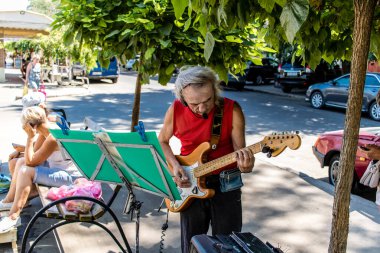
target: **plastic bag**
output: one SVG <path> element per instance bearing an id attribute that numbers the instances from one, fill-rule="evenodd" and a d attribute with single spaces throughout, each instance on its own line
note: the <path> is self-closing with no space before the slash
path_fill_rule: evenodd
<path id="1" fill-rule="evenodd" d="M 44 83 L 41 83 L 39 88 L 38 91 L 39 92 L 43 93 L 45 96 L 46 97 L 47 96 Z"/>
<path id="2" fill-rule="evenodd" d="M 360 180 L 360 183 L 367 186 L 371 188 L 375 188 L 379 185 L 380 175 L 380 161 L 376 161 L 372 160 L 369 164 L 366 170 Z"/>
<path id="3" fill-rule="evenodd" d="M 47 198 L 54 201 L 62 198 L 72 196 L 72 195 L 74 192 L 74 185 L 66 186 L 68 185 L 63 185 L 60 187 L 51 187 L 48 192 L 47 194 Z"/>
<path id="4" fill-rule="evenodd" d="M 11 181 L 10 177 L 7 176 L 3 174 L 0 174 L 0 194 L 5 193 L 7 193 L 9 190 L 9 186 L 10 188 Z M 0 163 L 1 165 L 1 160 Z"/>
<path id="5" fill-rule="evenodd" d="M 90 211 L 92 207 L 93 203 L 93 202 L 85 200 L 69 200 L 65 202 L 65 205 L 67 210 L 79 213 L 86 213 Z M 82 188 L 78 187 L 80 188 L 76 188 L 72 196 L 84 196 L 93 197 L 93 195 L 91 191 L 87 188 Z"/>
<path id="6" fill-rule="evenodd" d="M 23 91 L 22 96 L 24 96 L 28 94 L 28 86 L 26 85 L 23 86 Z"/>
<path id="7" fill-rule="evenodd" d="M 48 193 L 47 198 L 54 200 L 60 199 L 65 197 L 76 196 L 84 196 L 93 198 L 100 199 L 102 195 L 102 191 L 101 184 L 98 182 L 90 181 L 84 178 L 79 178 L 75 180 L 73 185 L 68 186 L 64 185 L 58 188 L 54 187 L 50 188 Z M 84 200 L 71 200 L 64 202 L 67 210 L 79 213 L 86 213 L 91 209 L 93 202 Z"/>

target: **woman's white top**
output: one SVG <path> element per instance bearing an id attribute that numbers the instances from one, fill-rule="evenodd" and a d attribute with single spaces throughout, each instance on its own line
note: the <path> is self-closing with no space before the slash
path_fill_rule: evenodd
<path id="1" fill-rule="evenodd" d="M 78 170 L 74 164 L 71 159 L 67 159 L 67 158 L 63 156 L 62 152 L 59 149 L 58 151 L 54 151 L 48 158 L 47 160 L 50 168 L 56 168 L 61 169 L 66 171 L 70 174 L 79 173 L 79 171 Z"/>

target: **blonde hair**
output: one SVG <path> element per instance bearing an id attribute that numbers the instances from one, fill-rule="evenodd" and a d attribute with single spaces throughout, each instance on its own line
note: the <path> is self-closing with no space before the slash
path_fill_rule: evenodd
<path id="1" fill-rule="evenodd" d="M 35 58 L 38 62 L 40 60 L 40 56 L 37 54 L 36 54 L 32 57 L 32 62 Z"/>
<path id="2" fill-rule="evenodd" d="M 46 114 L 44 109 L 38 106 L 33 106 L 31 107 L 25 108 L 22 112 L 21 122 L 23 126 L 28 123 L 32 125 L 33 126 L 38 126 L 46 122 L 47 118 L 46 119 Z"/>

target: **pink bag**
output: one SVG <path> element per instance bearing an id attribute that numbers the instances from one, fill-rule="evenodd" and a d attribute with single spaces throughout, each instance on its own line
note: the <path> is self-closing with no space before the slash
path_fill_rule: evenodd
<path id="1" fill-rule="evenodd" d="M 40 84 L 40 88 L 39 86 L 38 92 L 40 92 L 44 94 L 46 98 L 47 96 L 44 83 L 43 82 Z"/>
<path id="2" fill-rule="evenodd" d="M 79 178 L 75 180 L 73 185 L 68 186 L 64 185 L 58 188 L 54 187 L 50 188 L 49 193 L 48 191 L 47 197 L 52 200 L 56 200 L 64 197 L 77 196 L 84 196 L 99 199 L 101 198 L 102 192 L 101 184 L 98 182 L 90 181 L 84 178 Z M 85 213 L 91 210 L 93 202 L 89 201 L 81 200 L 70 200 L 65 202 L 65 205 L 67 210 L 79 213 Z"/>
<path id="3" fill-rule="evenodd" d="M 62 185 L 62 186 L 58 188 L 56 187 L 51 187 L 48 192 L 47 194 L 47 198 L 54 201 L 65 197 L 72 196 L 72 194 L 74 190 L 74 185 L 66 186 L 68 185 Z"/>

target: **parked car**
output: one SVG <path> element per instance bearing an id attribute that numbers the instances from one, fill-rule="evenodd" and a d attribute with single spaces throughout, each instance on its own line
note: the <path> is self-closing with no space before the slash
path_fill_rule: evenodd
<path id="1" fill-rule="evenodd" d="M 318 109 L 328 106 L 343 108 L 347 108 L 348 95 L 349 91 L 350 79 L 350 73 L 342 76 L 331 81 L 326 82 L 317 84 L 311 85 L 306 92 L 306 96 L 305 100 L 310 102 L 312 107 Z M 363 98 L 362 111 L 368 113 L 373 120 L 380 121 L 380 106 L 376 102 L 376 96 L 380 89 L 380 73 L 372 73 L 368 72 L 366 75 L 364 91 Z"/>
<path id="2" fill-rule="evenodd" d="M 87 76 L 86 68 L 82 65 L 78 63 L 72 65 L 71 68 L 71 76 L 74 80 L 77 76 L 86 76 L 91 80 L 110 79 L 111 79 L 113 83 L 117 83 L 120 71 L 118 61 L 116 57 L 112 57 L 110 60 L 110 63 L 108 67 L 109 68 L 105 68 L 101 67 L 99 62 L 97 60 L 97 66 L 92 69 L 91 70 Z"/>
<path id="3" fill-rule="evenodd" d="M 136 61 L 136 59 L 131 59 L 127 61 L 125 68 L 129 71 L 131 71 L 133 68 L 133 66 Z"/>
<path id="4" fill-rule="evenodd" d="M 111 79 L 113 83 L 117 83 L 120 71 L 119 69 L 119 65 L 118 61 L 116 57 L 112 57 L 109 64 L 108 68 L 104 68 L 100 66 L 99 62 L 97 60 L 97 66 L 92 69 L 88 75 L 88 78 L 91 80 L 110 79 Z"/>
<path id="5" fill-rule="evenodd" d="M 246 84 L 245 77 L 245 75 L 241 75 L 241 74 L 234 75 L 230 73 L 228 73 L 228 85 L 225 81 L 221 81 L 220 84 L 221 86 L 226 87 L 230 87 L 234 88 L 238 90 L 243 90 Z"/>
<path id="6" fill-rule="evenodd" d="M 233 87 L 241 91 L 247 84 L 253 84 L 257 85 L 266 84 L 273 80 L 274 80 L 278 67 L 278 61 L 275 59 L 270 57 L 262 58 L 262 65 L 257 65 L 250 61 L 247 62 L 247 66 L 244 71 L 244 75 L 239 74 L 233 75 L 229 73 L 228 76 L 228 84 L 221 82 L 221 86 L 226 86 Z"/>
<path id="7" fill-rule="evenodd" d="M 81 65 L 81 64 L 77 62 L 75 63 L 71 66 L 71 76 L 74 80 L 77 76 L 86 76 L 86 70 L 85 66 Z"/>
<path id="8" fill-rule="evenodd" d="M 333 66 L 323 61 L 316 67 L 315 71 L 310 68 L 308 64 L 302 65 L 300 61 L 297 61 L 293 63 L 285 62 L 279 66 L 278 70 L 278 74 L 276 78 L 277 85 L 281 87 L 283 92 L 290 93 L 293 88 L 307 88 L 311 85 L 320 82 L 324 82 L 335 78 L 341 75 L 342 71 L 339 69 L 338 65 Z"/>
<path id="9" fill-rule="evenodd" d="M 278 61 L 274 58 L 268 57 L 264 57 L 266 58 L 262 58 L 262 65 L 257 65 L 252 62 L 248 62 L 248 67 L 245 71 L 245 79 L 247 84 L 252 83 L 256 85 L 266 84 L 270 82 L 272 80 L 274 80 L 276 74 L 277 74 L 279 65 Z"/>
<path id="10" fill-rule="evenodd" d="M 336 184 L 339 167 L 339 160 L 341 151 L 343 135 L 343 130 L 338 130 L 340 131 L 326 132 L 320 135 L 312 148 L 314 154 L 321 164 L 321 168 L 328 166 L 328 175 L 329 181 L 332 185 Z M 370 159 L 365 158 L 364 154 L 359 147 L 367 144 L 371 144 L 380 145 L 380 127 L 373 127 L 371 128 L 361 128 L 359 133 L 358 146 L 357 153 L 356 151 L 355 165 L 353 169 L 354 175 L 354 182 L 353 186 L 357 185 L 360 187 L 365 187 L 360 184 L 358 185 L 359 180 L 363 175 L 370 161 Z"/>

